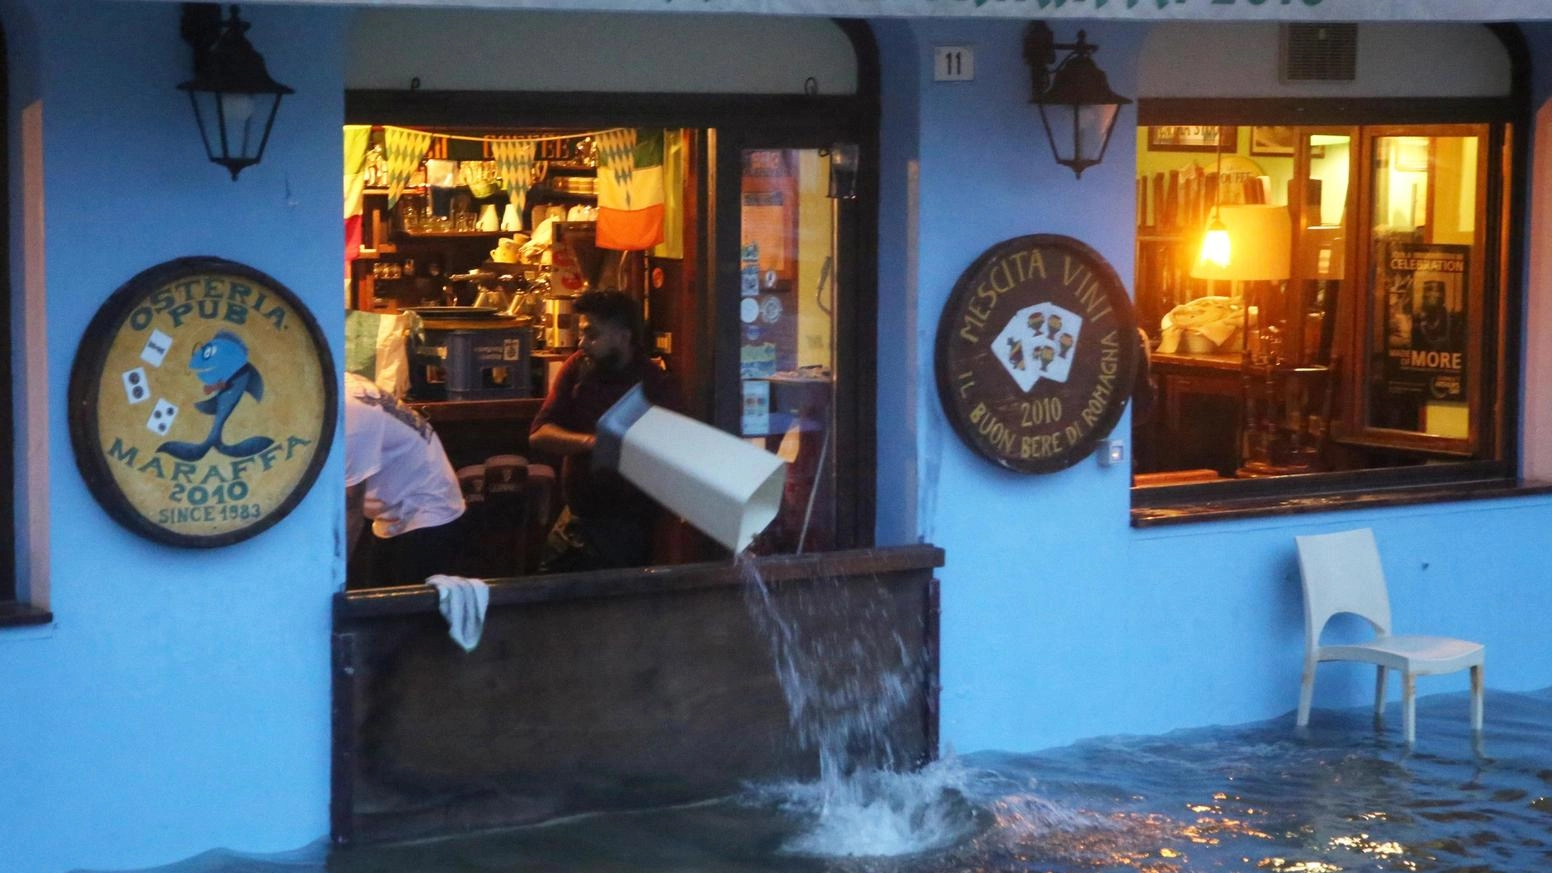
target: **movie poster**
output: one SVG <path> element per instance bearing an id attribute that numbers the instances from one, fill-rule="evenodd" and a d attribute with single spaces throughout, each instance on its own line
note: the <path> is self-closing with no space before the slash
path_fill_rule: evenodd
<path id="1" fill-rule="evenodd" d="M 1469 245 L 1390 243 L 1379 269 L 1378 287 L 1385 289 L 1384 390 L 1391 396 L 1412 396 L 1424 400 L 1465 401 L 1468 269 Z"/>

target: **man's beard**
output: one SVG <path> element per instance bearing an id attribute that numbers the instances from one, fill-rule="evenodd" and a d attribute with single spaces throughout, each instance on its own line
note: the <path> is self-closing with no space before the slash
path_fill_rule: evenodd
<path id="1" fill-rule="evenodd" d="M 624 353 L 617 348 L 601 354 L 590 354 L 589 358 L 595 367 L 602 370 L 612 372 L 622 369 L 625 363 Z"/>

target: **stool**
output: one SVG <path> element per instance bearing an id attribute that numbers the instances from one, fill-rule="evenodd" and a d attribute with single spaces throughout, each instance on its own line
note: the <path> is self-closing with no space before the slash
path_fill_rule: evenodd
<path id="1" fill-rule="evenodd" d="M 526 536 L 528 505 L 525 492 L 528 472 L 526 459 L 518 455 L 496 455 L 485 459 L 484 472 L 483 523 L 473 526 L 476 538 L 469 549 L 476 563 L 476 575 L 483 578 L 499 578 L 521 575 L 525 568 Z"/>

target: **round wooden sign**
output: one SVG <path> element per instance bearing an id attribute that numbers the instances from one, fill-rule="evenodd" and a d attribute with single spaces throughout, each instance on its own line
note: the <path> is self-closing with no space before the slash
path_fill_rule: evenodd
<path id="1" fill-rule="evenodd" d="M 1131 392 L 1139 350 L 1134 312 L 1122 282 L 1108 263 L 1087 245 L 1066 236 L 1039 234 L 1005 240 L 985 252 L 961 275 L 946 303 L 938 326 L 935 359 L 939 395 L 958 436 L 976 451 L 1005 468 L 1040 474 L 1064 469 L 1091 453 L 1096 442 L 1112 430 Z"/>
<path id="2" fill-rule="evenodd" d="M 283 518 L 309 490 L 328 454 L 336 423 L 338 379 L 328 345 L 308 310 L 277 280 L 245 266 L 214 257 L 177 259 L 145 270 L 116 291 L 93 317 L 75 357 L 69 388 L 69 423 L 77 465 L 94 496 L 115 519 L 137 533 L 165 543 L 194 547 L 224 546 L 254 536 Z"/>

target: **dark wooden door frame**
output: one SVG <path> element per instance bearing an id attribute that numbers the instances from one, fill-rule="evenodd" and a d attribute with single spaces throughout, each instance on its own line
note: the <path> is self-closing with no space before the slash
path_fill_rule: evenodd
<path id="1" fill-rule="evenodd" d="M 46 621 L 49 617 L 17 602 L 17 586 L 15 553 L 17 547 L 15 503 L 16 483 L 15 451 L 22 439 L 19 431 L 25 426 L 20 417 L 14 414 L 13 370 L 11 360 L 16 341 L 11 322 L 12 299 L 11 274 L 9 261 L 10 245 L 0 248 L 0 336 L 6 339 L 0 356 L 0 409 L 4 409 L 6 422 L 5 443 L 0 449 L 0 529 L 9 533 L 7 544 L 0 550 L 0 625 Z M 8 98 L 8 73 L 6 35 L 0 30 L 0 111 L 0 166 L 10 166 L 9 153 L 10 105 Z M 0 173 L 0 203 L 8 208 L 0 208 L 0 239 L 11 240 L 9 173 Z"/>

